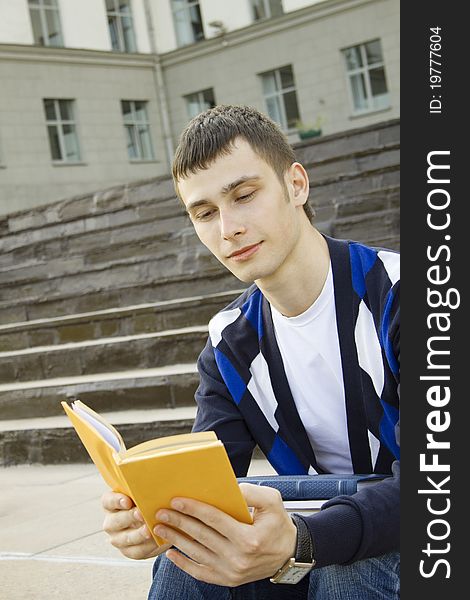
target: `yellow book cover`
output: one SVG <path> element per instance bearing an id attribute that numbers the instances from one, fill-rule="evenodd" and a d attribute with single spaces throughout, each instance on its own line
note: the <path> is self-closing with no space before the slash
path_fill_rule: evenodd
<path id="1" fill-rule="evenodd" d="M 78 399 L 69 406 L 65 401 L 61 403 L 82 442 L 106 483 L 114 491 L 123 493 L 130 497 L 142 514 L 145 522 L 163 552 L 167 547 L 166 541 L 152 533 L 157 521 L 155 514 L 160 508 L 170 508 L 171 499 L 178 496 L 192 498 L 213 505 L 241 522 L 252 523 L 251 515 L 241 492 L 224 446 L 212 431 L 175 435 L 149 440 L 127 449 L 119 432 L 101 416 Z"/>

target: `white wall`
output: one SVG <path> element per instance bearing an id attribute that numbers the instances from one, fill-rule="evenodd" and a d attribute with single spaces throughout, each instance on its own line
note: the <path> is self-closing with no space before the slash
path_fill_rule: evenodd
<path id="1" fill-rule="evenodd" d="M 59 0 L 60 15 L 63 34 L 64 43 L 66 47 L 75 48 L 84 48 L 98 50 L 111 50 L 111 45 L 106 16 L 105 1 L 87 0 Z"/>
<path id="2" fill-rule="evenodd" d="M 206 38 L 214 37 L 217 33 L 216 29 L 207 25 L 213 21 L 222 21 L 229 32 L 252 24 L 252 14 L 249 0 L 228 1 L 212 0 L 200 0 L 200 6 L 202 18 L 204 24 L 205 34 Z"/>
<path id="3" fill-rule="evenodd" d="M 326 1 L 324 0 L 283 0 L 283 6 L 284 12 L 289 12 L 293 11 Z"/>
<path id="4" fill-rule="evenodd" d="M 23 44 L 33 44 L 33 37 L 27 0 L 0 0 L 0 43 Z"/>
<path id="5" fill-rule="evenodd" d="M 173 50 L 177 47 L 176 35 L 173 22 L 173 18 L 170 4 L 170 0 L 148 0 L 151 8 L 156 47 L 158 53 L 164 53 Z"/>
<path id="6" fill-rule="evenodd" d="M 137 42 L 137 49 L 139 53 L 151 53 L 151 48 L 148 33 L 149 35 L 145 11 L 145 4 L 144 0 L 132 0 L 132 10 L 134 25 L 134 29 Z"/>

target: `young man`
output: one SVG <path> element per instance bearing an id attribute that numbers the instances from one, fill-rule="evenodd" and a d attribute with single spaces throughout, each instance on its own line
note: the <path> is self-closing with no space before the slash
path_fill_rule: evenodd
<path id="1" fill-rule="evenodd" d="M 311 223 L 308 205 L 309 183 L 305 169 L 297 161 L 280 128 L 259 112 L 248 107 L 220 106 L 194 117 L 182 134 L 173 165 L 174 184 L 201 241 L 241 281 L 254 284 L 210 321 L 208 342 L 199 359 L 200 384 L 196 394 L 198 409 L 194 430 L 214 430 L 225 445 L 237 476 L 245 476 L 256 443 L 279 474 L 393 472 L 393 476 L 352 496 L 342 496 L 329 501 L 320 512 L 309 517 L 290 519 L 276 490 L 243 484 L 242 492 L 254 512 L 254 525 L 240 524 L 215 508 L 189 499 L 175 499 L 172 509 L 158 512 L 158 534 L 174 546 L 156 561 L 149 598 L 260 598 L 371 599 L 399 598 L 399 468 L 398 411 L 399 389 L 399 254 L 321 235 Z M 121 494 L 104 494 L 105 530 L 124 555 L 135 559 L 156 556 L 156 547 L 130 500 Z M 310 566 L 289 567 L 291 557 Z M 297 582 L 291 585 L 275 585 L 269 581 L 274 577 L 282 583 Z M 286 574 L 277 574 L 285 564 Z"/>

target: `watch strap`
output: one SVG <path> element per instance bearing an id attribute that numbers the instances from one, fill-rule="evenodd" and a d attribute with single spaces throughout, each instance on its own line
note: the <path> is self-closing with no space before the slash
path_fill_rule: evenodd
<path id="1" fill-rule="evenodd" d="M 313 540 L 306 522 L 300 515 L 292 514 L 291 518 L 297 529 L 297 534 L 295 556 L 289 559 L 270 579 L 271 583 L 296 584 L 308 574 L 315 565 Z"/>
<path id="2" fill-rule="evenodd" d="M 311 534 L 307 524 L 303 518 L 294 512 L 291 517 L 297 529 L 297 539 L 295 556 L 296 562 L 305 563 L 314 563 L 314 547 Z"/>

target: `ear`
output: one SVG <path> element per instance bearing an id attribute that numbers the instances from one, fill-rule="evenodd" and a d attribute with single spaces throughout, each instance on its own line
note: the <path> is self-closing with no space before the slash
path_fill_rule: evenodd
<path id="1" fill-rule="evenodd" d="M 309 194 L 309 179 L 305 169 L 299 162 L 293 162 L 286 173 L 286 183 L 295 206 L 303 206 L 307 201 Z"/>

